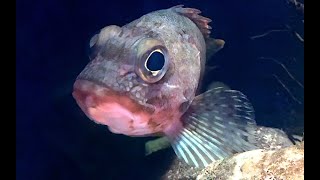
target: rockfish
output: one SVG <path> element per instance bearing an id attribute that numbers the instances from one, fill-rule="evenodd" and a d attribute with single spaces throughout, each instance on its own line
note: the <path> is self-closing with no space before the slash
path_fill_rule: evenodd
<path id="1" fill-rule="evenodd" d="M 254 132 L 255 124 L 253 108 L 246 96 L 239 91 L 218 87 L 207 91 L 202 94 L 198 94 L 206 62 L 206 54 L 213 54 L 223 47 L 225 41 L 209 37 L 211 28 L 208 24 L 211 20 L 200 15 L 200 10 L 192 8 L 184 8 L 181 4 L 168 9 L 160 10 L 149 13 L 121 27 L 114 25 L 107 26 L 91 38 L 89 44 L 90 52 L 89 56 L 90 60 L 88 64 L 78 76 L 74 84 L 73 96 L 80 107 L 87 117 L 99 124 L 107 125 L 111 132 L 134 137 L 149 136 L 164 136 L 168 138 L 177 156 L 190 165 L 201 167 L 207 166 L 210 162 L 224 158 L 236 153 L 254 149 Z"/>

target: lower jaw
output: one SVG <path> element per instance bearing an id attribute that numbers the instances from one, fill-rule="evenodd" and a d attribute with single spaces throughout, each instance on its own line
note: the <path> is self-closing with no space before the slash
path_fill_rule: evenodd
<path id="1" fill-rule="evenodd" d="M 107 88 L 102 86 L 97 85 L 92 82 L 84 80 L 77 80 L 74 86 L 74 90 L 72 94 L 75 99 L 82 110 L 90 119 L 99 124 L 107 125 L 111 132 L 118 134 L 132 135 L 142 135 L 144 130 L 141 131 L 137 129 L 140 133 L 135 134 L 135 128 L 146 128 L 147 133 L 147 127 L 136 127 L 134 126 L 140 123 L 143 124 L 148 121 L 148 119 L 152 113 L 146 107 L 139 104 L 127 96 L 122 95 Z"/>

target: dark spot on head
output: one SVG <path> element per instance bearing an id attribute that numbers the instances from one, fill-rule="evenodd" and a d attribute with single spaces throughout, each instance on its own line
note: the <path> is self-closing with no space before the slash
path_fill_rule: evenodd
<path id="1" fill-rule="evenodd" d="M 159 35 L 153 31 L 148 31 L 150 32 L 146 33 L 146 36 L 151 38 L 155 38 Z"/>
<path id="2" fill-rule="evenodd" d="M 154 105 L 156 105 L 160 106 L 160 107 L 165 105 L 167 101 L 166 102 L 165 98 L 153 97 L 155 98 L 148 99 L 146 102 L 146 103 Z"/>
<path id="3" fill-rule="evenodd" d="M 122 37 L 124 33 L 123 32 L 122 30 L 119 35 L 119 37 Z"/>
<path id="4" fill-rule="evenodd" d="M 131 33 L 128 33 L 128 37 L 132 37 L 137 36 L 144 32 L 147 32 L 148 30 L 149 29 L 145 26 L 135 26 L 137 25 L 129 27 L 131 28 Z"/>
<path id="5" fill-rule="evenodd" d="M 188 88 L 184 90 L 183 93 L 184 97 L 189 100 L 191 100 L 192 95 L 193 97 L 193 93 L 194 91 L 190 88 Z"/>
<path id="6" fill-rule="evenodd" d="M 186 31 L 182 29 L 183 30 L 178 31 L 178 33 L 182 38 L 185 33 L 186 35 Z"/>
<path id="7" fill-rule="evenodd" d="M 188 39 L 188 42 L 192 44 L 197 44 L 197 43 L 194 37 L 192 36 L 191 35 Z"/>
<path id="8" fill-rule="evenodd" d="M 179 111 L 183 113 L 187 111 L 188 107 L 189 107 L 190 101 L 187 101 L 183 102 L 181 105 L 180 103 L 179 110 Z"/>
<path id="9" fill-rule="evenodd" d="M 155 27 L 159 27 L 163 24 L 159 22 L 155 22 L 154 25 Z"/>

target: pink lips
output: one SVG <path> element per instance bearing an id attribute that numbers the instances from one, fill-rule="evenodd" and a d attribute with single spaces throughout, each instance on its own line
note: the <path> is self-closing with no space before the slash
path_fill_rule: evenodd
<path id="1" fill-rule="evenodd" d="M 126 104 L 124 99 L 129 99 L 118 95 L 107 88 L 99 86 L 91 82 L 83 80 L 77 80 L 74 85 L 73 97 L 75 98 L 78 104 L 88 117 L 98 123 L 110 126 L 114 125 L 119 127 L 123 127 L 126 125 L 119 122 L 129 121 L 133 118 L 130 110 L 122 105 L 120 104 Z"/>
<path id="2" fill-rule="evenodd" d="M 107 125 L 113 133 L 131 135 L 137 135 L 136 128 L 140 129 L 138 133 L 140 135 L 146 132 L 142 130 L 148 123 L 149 117 L 147 112 L 143 111 L 143 107 L 128 97 L 120 94 L 109 89 L 95 84 L 89 81 L 83 80 L 77 80 L 74 85 L 74 90 L 72 94 L 78 104 L 87 117 L 99 124 Z M 147 128 L 146 131 L 150 131 Z"/>

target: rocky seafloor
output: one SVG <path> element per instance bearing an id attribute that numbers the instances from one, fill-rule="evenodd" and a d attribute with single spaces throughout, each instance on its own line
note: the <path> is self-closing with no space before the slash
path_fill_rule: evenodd
<path id="1" fill-rule="evenodd" d="M 224 180 L 284 180 L 288 179 L 293 180 L 299 180 L 304 179 L 304 141 L 293 144 L 284 132 L 278 129 L 262 127 L 260 127 L 257 132 L 257 139 L 259 142 L 259 149 L 237 154 L 226 159 L 214 162 L 209 165 L 204 169 L 199 169 L 189 166 L 177 158 L 173 162 L 167 172 L 163 175 L 162 179 L 167 180 L 182 180 L 186 179 L 203 180 L 216 180 L 214 179 Z"/>

